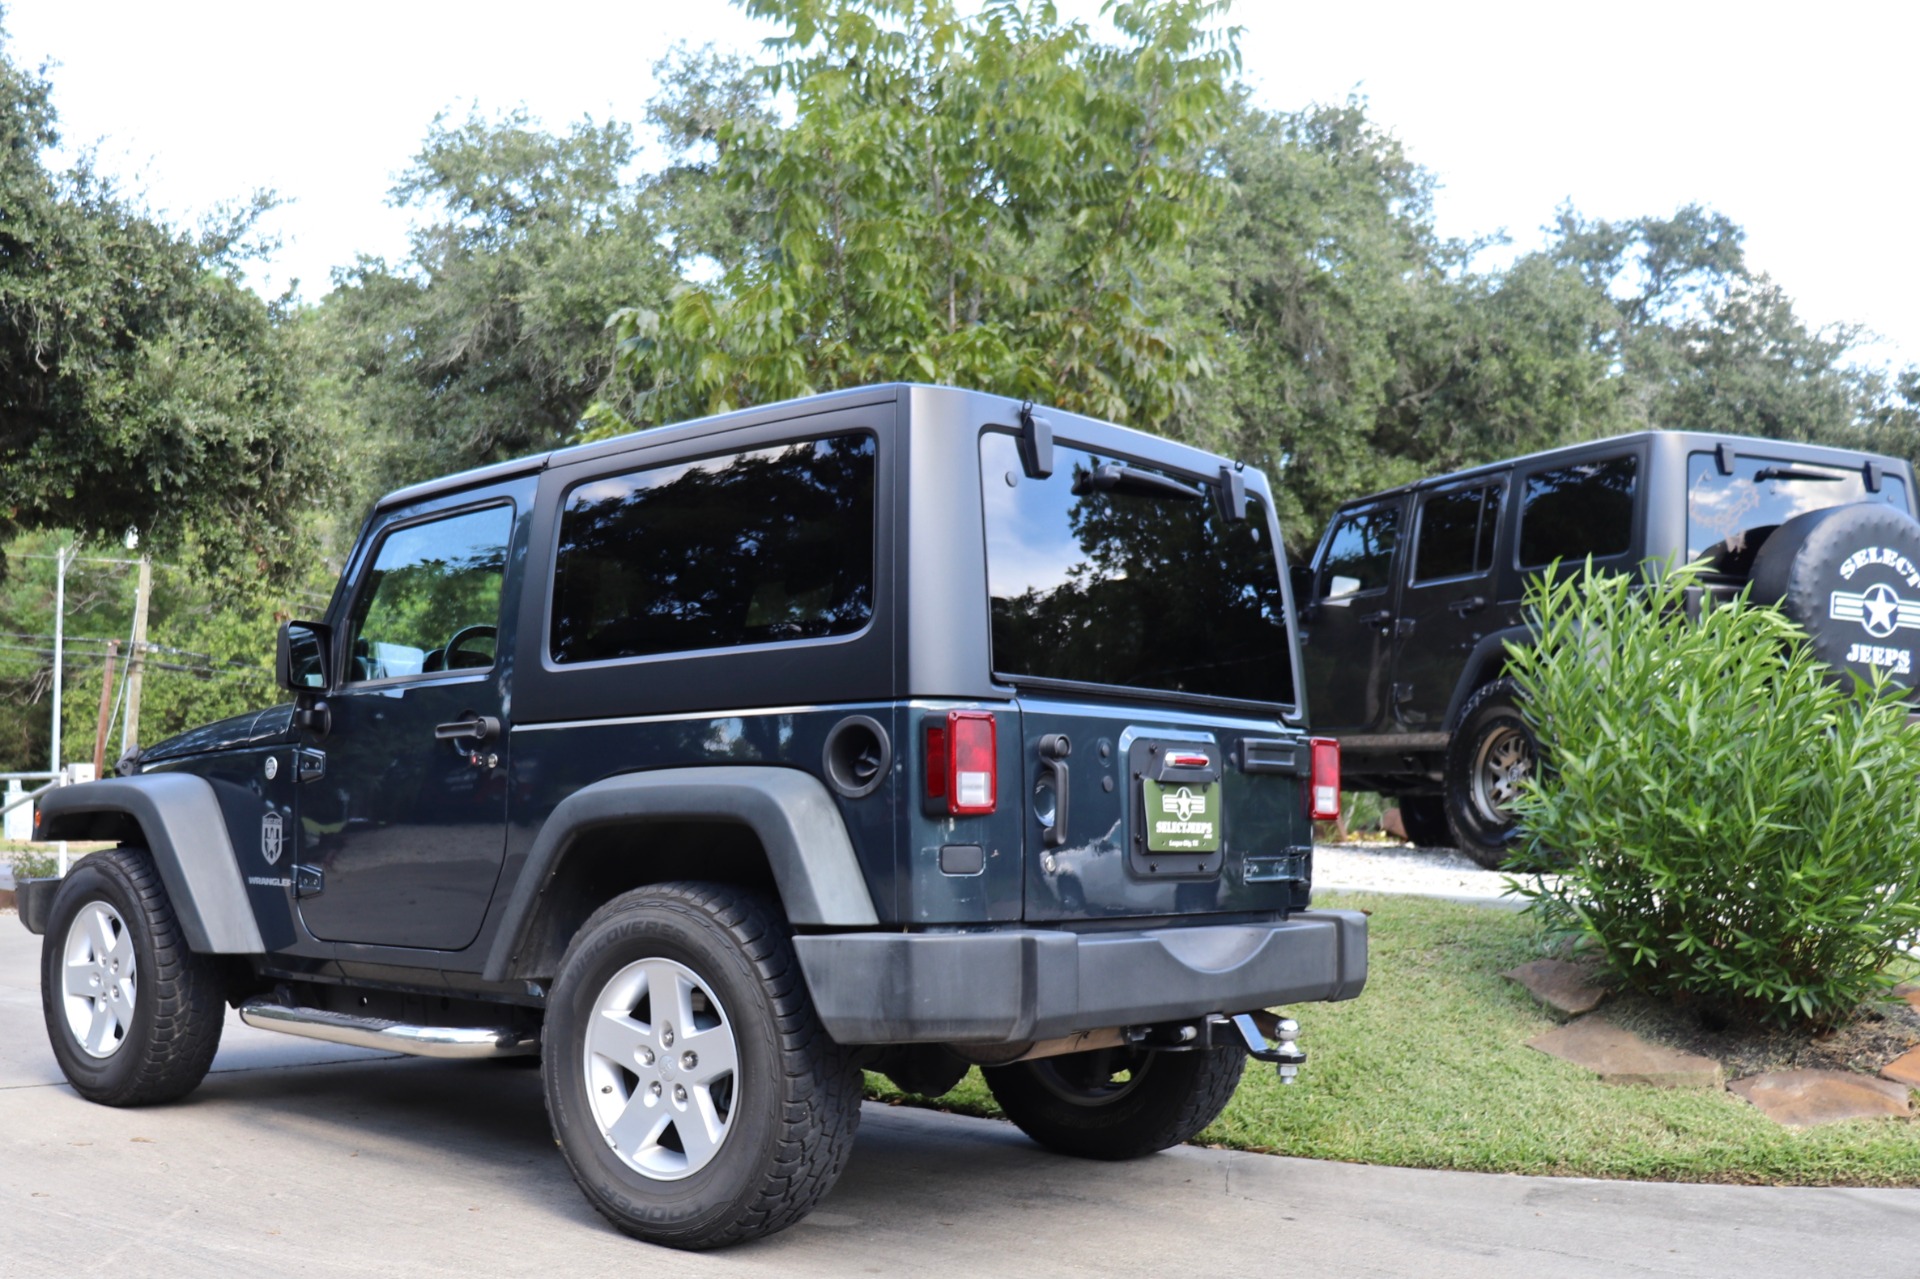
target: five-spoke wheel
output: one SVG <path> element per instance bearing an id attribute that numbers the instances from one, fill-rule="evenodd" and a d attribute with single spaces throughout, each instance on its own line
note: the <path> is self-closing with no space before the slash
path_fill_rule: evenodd
<path id="1" fill-rule="evenodd" d="M 609 1145 L 634 1172 L 654 1180 L 678 1180 L 706 1167 L 729 1134 L 738 1089 L 738 1051 L 725 1010 L 713 992 L 687 965 L 657 956 L 636 962 L 617 972 L 596 997 L 587 1031 L 583 1066 L 591 1111 Z"/>
<path id="2" fill-rule="evenodd" d="M 714 1247 L 772 1233 L 803 1217 L 843 1169 L 858 1121 L 861 1078 L 852 1058 L 826 1035 L 810 1005 L 786 925 L 776 906 L 754 892 L 723 884 L 669 883 L 633 890 L 596 911 L 578 930 L 554 982 L 543 1034 L 542 1071 L 554 1134 L 579 1185 L 597 1209 L 624 1232 L 683 1249 Z"/>
<path id="3" fill-rule="evenodd" d="M 63 882 L 52 907 L 42 950 L 43 1007 L 52 1048 L 65 1076 L 83 1097 L 110 1105 L 138 1105 L 175 1099 L 191 1091 L 204 1078 L 217 1048 L 223 1023 L 227 971 L 219 957 L 197 954 L 189 948 L 151 857 L 141 850 L 121 848 L 91 854 L 81 859 Z"/>

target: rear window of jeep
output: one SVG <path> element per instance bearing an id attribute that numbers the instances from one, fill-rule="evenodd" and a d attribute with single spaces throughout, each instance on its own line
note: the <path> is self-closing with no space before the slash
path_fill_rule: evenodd
<path id="1" fill-rule="evenodd" d="M 1688 559 L 1732 560 L 1739 552 L 1757 547 L 1765 533 L 1801 513 L 1860 502 L 1877 502 L 1904 512 L 1909 510 L 1905 482 L 1896 475 L 1882 474 L 1877 491 L 1868 491 L 1863 470 L 1739 454 L 1732 459 L 1732 474 L 1722 474 L 1716 453 L 1693 452 L 1688 459 L 1687 550 Z"/>
<path id="2" fill-rule="evenodd" d="M 1278 563 L 1263 503 L 1250 493 L 1246 520 L 1225 521 L 1208 485 L 1121 459 L 1064 447 L 1056 448 L 1054 473 L 1043 481 L 1024 474 L 1014 437 L 988 432 L 980 444 L 994 671 L 1003 675 L 1280 703 L 1295 700 Z"/>
<path id="3" fill-rule="evenodd" d="M 864 629 L 874 614 L 875 439 L 855 433 L 628 472 L 589 481 L 570 490 L 561 513 L 549 641 L 553 662 L 565 664 L 851 635 Z"/>

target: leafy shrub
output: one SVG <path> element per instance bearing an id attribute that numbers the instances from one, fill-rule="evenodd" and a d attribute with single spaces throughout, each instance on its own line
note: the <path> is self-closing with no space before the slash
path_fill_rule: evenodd
<path id="1" fill-rule="evenodd" d="M 36 850 L 22 850 L 9 855 L 11 871 L 16 880 L 35 878 L 50 878 L 58 873 L 58 861 L 52 853 Z"/>
<path id="2" fill-rule="evenodd" d="M 1548 764 L 1516 803 L 1525 841 L 1522 865 L 1558 871 L 1558 882 L 1534 881 L 1522 890 L 1550 926 L 1590 937 L 1615 972 L 1646 992 L 1772 1021 L 1829 1024 L 1843 1020 L 1883 983 L 1882 970 L 1920 935 L 1920 738 L 1896 689 L 1848 680 L 1845 689 L 1807 650 L 1802 632 L 1776 609 L 1746 601 L 1687 607 L 1701 574 L 1690 565 L 1648 584 L 1593 571 L 1591 564 L 1554 585 L 1546 575 L 1528 592 L 1538 642 L 1509 659 Z"/>

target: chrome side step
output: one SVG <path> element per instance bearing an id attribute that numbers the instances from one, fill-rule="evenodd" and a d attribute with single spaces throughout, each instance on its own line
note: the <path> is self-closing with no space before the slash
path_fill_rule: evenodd
<path id="1" fill-rule="evenodd" d="M 258 997 L 242 1004 L 238 1011 L 244 1023 L 257 1028 L 336 1043 L 389 1052 L 444 1059 L 476 1059 L 535 1054 L 540 1050 L 537 1033 L 499 1027 L 447 1027 L 410 1025 L 377 1018 L 279 1003 Z"/>

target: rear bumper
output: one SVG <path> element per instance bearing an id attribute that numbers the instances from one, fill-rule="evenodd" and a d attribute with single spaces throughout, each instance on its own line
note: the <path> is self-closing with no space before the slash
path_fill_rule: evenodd
<path id="1" fill-rule="evenodd" d="M 1352 999 L 1362 991 L 1367 974 L 1367 922 L 1357 911 L 1304 911 L 1281 922 L 1190 926 L 1082 934 L 1056 930 L 1012 929 L 965 933 L 843 934 L 796 937 L 795 946 L 817 1011 L 832 1038 L 846 1044 L 939 1042 L 1007 1044 L 1054 1038 L 1078 1031 L 1157 1022 L 1304 1002 Z"/>

